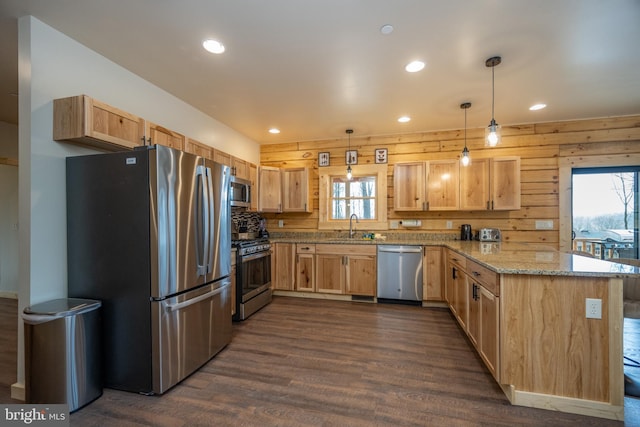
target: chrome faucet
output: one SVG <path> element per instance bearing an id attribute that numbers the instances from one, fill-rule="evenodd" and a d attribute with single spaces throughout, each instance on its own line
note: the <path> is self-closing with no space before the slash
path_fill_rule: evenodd
<path id="1" fill-rule="evenodd" d="M 358 218 L 356 214 L 351 214 L 350 218 L 349 219 L 349 238 L 353 238 L 355 234 L 356 231 L 354 230 L 352 226 L 352 222 L 353 218 L 355 218 L 357 223 L 359 222 Z"/>

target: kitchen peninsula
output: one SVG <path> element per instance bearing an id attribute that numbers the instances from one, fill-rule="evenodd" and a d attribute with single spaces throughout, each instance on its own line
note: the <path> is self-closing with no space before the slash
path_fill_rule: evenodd
<path id="1" fill-rule="evenodd" d="M 427 269 L 440 269 L 434 277 L 441 277 L 443 299 L 494 377 L 512 404 L 581 414 L 619 420 L 624 420 L 623 357 L 622 350 L 622 282 L 624 277 L 640 274 L 640 268 L 563 253 L 545 246 L 510 243 L 464 242 L 449 240 L 435 240 L 437 236 L 411 234 L 390 236 L 384 241 L 332 237 L 327 234 L 293 233 L 273 238 L 274 245 L 292 245 L 291 253 L 295 254 L 295 247 L 311 248 L 321 245 L 335 245 L 337 253 L 341 245 L 352 248 L 374 246 L 379 243 L 390 244 L 419 245 L 427 249 L 441 249 L 435 263 L 426 261 L 429 251 L 425 249 L 425 264 Z M 600 318 L 587 318 L 586 299 L 600 300 L 601 308 Z M 335 297 L 317 290 L 318 295 L 297 291 L 293 282 L 290 291 L 278 291 L 282 294 L 328 298 Z M 308 255 L 303 258 L 308 277 L 314 275 Z M 425 271 L 425 282 L 435 273 Z M 287 277 L 299 278 L 294 272 Z"/>

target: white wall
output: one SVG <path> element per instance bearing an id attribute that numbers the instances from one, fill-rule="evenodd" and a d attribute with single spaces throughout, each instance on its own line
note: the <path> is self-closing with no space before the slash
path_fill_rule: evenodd
<path id="1" fill-rule="evenodd" d="M 256 163 L 259 159 L 259 145 L 180 100 L 107 59 L 33 17 L 28 16 L 19 19 L 19 105 L 20 113 L 19 136 L 19 203 L 21 224 L 19 233 L 20 247 L 20 275 L 19 308 L 54 298 L 66 297 L 67 263 L 66 254 L 65 157 L 94 152 L 90 149 L 52 140 L 52 99 L 81 94 L 85 94 L 240 157 Z M 12 391 L 15 397 L 24 378 L 22 330 L 20 328 L 18 350 L 18 382 Z"/>

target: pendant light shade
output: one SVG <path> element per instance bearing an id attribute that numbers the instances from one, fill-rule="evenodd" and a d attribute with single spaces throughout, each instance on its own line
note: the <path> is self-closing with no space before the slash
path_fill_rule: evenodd
<path id="1" fill-rule="evenodd" d="M 465 102 L 460 105 L 460 109 L 464 109 L 464 118 L 465 116 L 464 125 L 464 147 L 462 151 L 460 161 L 462 166 L 468 166 L 470 163 L 470 158 L 469 151 L 467 147 L 467 111 L 471 106 L 471 102 Z"/>
<path id="2" fill-rule="evenodd" d="M 347 169 L 347 174 L 346 176 L 348 180 L 351 180 L 352 178 L 352 171 L 350 163 L 350 161 L 348 161 L 347 164 L 348 164 Z M 350 137 L 353 132 L 353 129 L 346 129 L 346 131 L 345 131 L 348 135 L 348 151 L 347 153 L 348 155 L 351 150 L 350 149 Z"/>
<path id="3" fill-rule="evenodd" d="M 494 115 L 495 97 L 494 69 L 494 68 L 501 63 L 501 57 L 495 56 L 487 59 L 485 65 L 492 69 L 492 117 L 489 125 L 485 130 L 485 145 L 490 147 L 494 147 L 499 144 L 501 140 L 500 125 L 496 123 Z"/>

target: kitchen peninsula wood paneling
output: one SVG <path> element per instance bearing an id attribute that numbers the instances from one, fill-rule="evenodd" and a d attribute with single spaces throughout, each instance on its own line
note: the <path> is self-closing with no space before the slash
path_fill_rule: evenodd
<path id="1" fill-rule="evenodd" d="M 520 158 L 521 208 L 513 211 L 395 212 L 393 194 L 393 165 L 400 162 L 458 159 L 464 144 L 464 130 L 413 133 L 374 137 L 351 137 L 351 148 L 357 150 L 359 164 L 375 164 L 374 149 L 388 148 L 388 220 L 409 219 L 422 219 L 422 227 L 418 230 L 438 233 L 457 232 L 461 224 L 471 224 L 474 230 L 483 227 L 493 227 L 502 229 L 503 240 L 510 242 L 541 243 L 557 248 L 559 244 L 559 158 L 565 156 L 600 155 L 604 158 L 614 155 L 640 156 L 640 116 L 508 126 L 504 126 L 502 142 L 497 148 L 484 147 L 484 129 L 467 129 L 467 143 L 472 161 L 501 157 L 516 156 Z M 343 138 L 318 141 L 261 145 L 261 164 L 276 167 L 304 166 L 312 168 L 313 213 L 307 214 L 266 214 L 268 229 L 277 230 L 277 219 L 283 219 L 285 224 L 283 231 L 316 231 L 318 226 L 318 171 L 317 158 L 319 152 L 330 152 L 331 166 L 344 166 L 344 154 L 348 142 Z M 553 230 L 535 230 L 535 220 L 553 220 Z M 446 227 L 450 220 L 452 229 Z"/>

